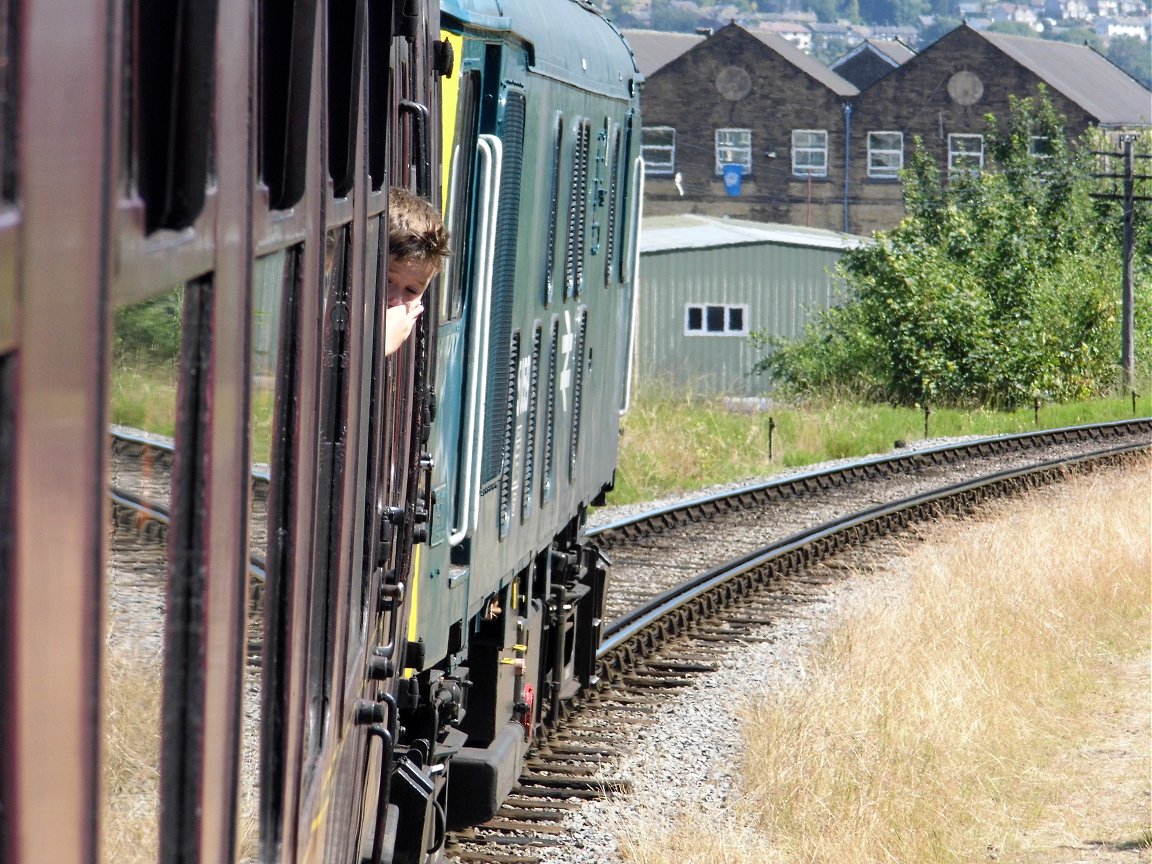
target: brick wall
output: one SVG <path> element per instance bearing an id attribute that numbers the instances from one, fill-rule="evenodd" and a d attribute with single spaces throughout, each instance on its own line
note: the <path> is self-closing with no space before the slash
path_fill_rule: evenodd
<path id="1" fill-rule="evenodd" d="M 865 234 L 895 226 L 904 214 L 900 182 L 894 178 L 878 178 L 869 174 L 868 132 L 902 131 L 904 162 L 908 161 L 918 135 L 941 169 L 948 170 L 948 134 L 986 134 L 988 113 L 1007 119 L 1010 95 L 1036 96 L 1041 79 L 971 29 L 961 26 L 854 97 L 841 96 L 738 26 L 729 25 L 650 76 L 642 97 L 643 125 L 676 128 L 676 169 L 682 177 L 682 196 L 671 178 L 648 177 L 644 213 L 662 215 L 688 212 L 800 225 Z M 715 168 L 715 130 L 719 128 L 751 129 L 752 171 L 743 179 L 741 196 L 730 198 Z M 794 176 L 792 165 L 792 130 L 814 129 L 827 131 L 827 176 L 811 178 Z M 1066 116 L 1068 136 L 1078 137 L 1095 119 L 1057 91 L 1048 89 L 1055 109 Z M 747 92 L 738 98 L 728 98 L 716 89 L 717 76 L 730 66 L 748 72 Z M 845 125 L 851 129 L 847 190 L 845 182 Z M 739 88 L 728 88 L 728 96 L 736 96 Z"/>

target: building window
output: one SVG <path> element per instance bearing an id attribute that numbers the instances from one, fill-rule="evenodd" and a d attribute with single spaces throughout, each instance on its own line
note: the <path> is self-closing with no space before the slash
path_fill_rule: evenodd
<path id="1" fill-rule="evenodd" d="M 1047 136 L 1030 136 L 1029 143 L 1029 155 L 1036 159 L 1050 159 L 1053 154 L 1053 141 Z"/>
<path id="2" fill-rule="evenodd" d="M 675 128 L 662 127 L 642 127 L 642 155 L 645 165 L 645 174 L 649 176 L 670 176 L 674 173 L 675 159 Z"/>
<path id="3" fill-rule="evenodd" d="M 903 136 L 902 132 L 881 131 L 868 133 L 868 177 L 879 179 L 897 179 L 903 166 Z"/>
<path id="4" fill-rule="evenodd" d="M 794 175 L 823 177 L 827 175 L 828 156 L 827 147 L 827 132 L 823 130 L 792 130 L 792 170 Z"/>
<path id="5" fill-rule="evenodd" d="M 685 335 L 693 336 L 702 335 L 747 336 L 748 304 L 688 304 L 686 308 L 685 325 Z"/>
<path id="6" fill-rule="evenodd" d="M 715 130 L 715 172 L 718 176 L 723 173 L 723 164 L 736 164 L 742 166 L 744 176 L 752 172 L 751 129 L 730 129 Z"/>
<path id="7" fill-rule="evenodd" d="M 983 135 L 975 134 L 949 134 L 948 139 L 949 152 L 948 157 L 949 172 L 976 172 L 982 169 L 984 160 L 984 140 Z"/>

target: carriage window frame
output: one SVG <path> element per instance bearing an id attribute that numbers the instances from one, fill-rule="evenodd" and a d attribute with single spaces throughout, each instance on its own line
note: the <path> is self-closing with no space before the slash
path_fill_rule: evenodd
<path id="1" fill-rule="evenodd" d="M 306 771 L 311 772 L 331 733 L 328 720 L 334 706 L 331 700 L 336 673 L 337 641 L 335 637 L 336 614 L 341 599 L 336 595 L 339 579 L 334 577 L 339 556 L 345 482 L 341 453 L 349 438 L 347 421 L 352 379 L 344 372 L 345 366 L 341 359 L 351 337 L 348 314 L 351 291 L 351 224 L 342 224 L 329 230 L 326 239 L 325 271 L 321 339 L 322 372 L 318 384 L 319 405 L 317 447 L 327 443 L 330 452 L 316 452 L 316 494 L 327 499 L 316 502 L 317 511 L 331 513 L 331 518 L 313 529 L 314 590 L 309 598 L 309 629 L 306 653 L 304 766 Z"/>
<path id="2" fill-rule="evenodd" d="M 16 72 L 19 60 L 19 43 L 16 25 L 15 3 L 4 0 L 0 5 L 0 204 L 11 205 L 17 201 L 19 195 L 17 161 L 17 132 L 19 120 L 18 76 Z"/>

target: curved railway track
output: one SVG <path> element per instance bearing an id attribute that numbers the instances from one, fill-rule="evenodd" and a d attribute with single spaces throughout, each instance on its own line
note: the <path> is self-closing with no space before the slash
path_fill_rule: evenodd
<path id="1" fill-rule="evenodd" d="M 763 640 L 765 628 L 809 600 L 820 596 L 828 582 L 841 578 L 834 556 L 954 515 L 964 516 L 988 501 L 1059 481 L 1075 473 L 1120 464 L 1152 449 L 1152 422 L 1137 422 L 979 441 L 860 463 L 679 504 L 606 526 L 597 533 L 607 549 L 628 549 L 626 541 L 663 535 L 710 536 L 747 529 L 749 512 L 764 514 L 763 503 L 793 500 L 793 509 L 803 509 L 828 491 L 850 484 L 872 484 L 871 492 L 853 497 L 857 503 L 875 495 L 875 477 L 903 477 L 913 471 L 931 474 L 919 479 L 920 490 L 910 495 L 887 493 L 885 502 L 856 508 L 708 568 L 670 588 L 627 588 L 650 596 L 608 624 L 598 654 L 599 688 L 567 706 L 546 740 L 541 742 L 511 801 L 491 823 L 451 837 L 451 854 L 459 861 L 519 864 L 566 860 L 554 854 L 562 844 L 564 814 L 581 800 L 627 791 L 629 780 L 613 775 L 615 760 L 669 693 L 693 683 L 694 677 L 716 669 L 731 645 Z M 938 467 L 968 464 L 974 453 L 978 467 L 965 468 L 958 482 L 952 469 L 939 472 Z M 661 554 L 678 555 L 672 543 Z"/>
<path id="2" fill-rule="evenodd" d="M 614 775 L 614 764 L 669 695 L 718 667 L 732 644 L 765 640 L 765 626 L 794 614 L 806 601 L 821 597 L 828 583 L 842 577 L 835 556 L 932 523 L 946 516 L 969 514 L 990 499 L 1012 495 L 1100 466 L 1121 463 L 1152 448 L 1152 418 L 972 441 L 853 462 L 689 500 L 602 525 L 588 532 L 612 561 L 608 599 L 608 621 L 597 656 L 600 680 L 596 689 L 563 706 L 546 739 L 538 744 L 510 799 L 491 823 L 449 836 L 449 856 L 459 861 L 512 864 L 564 861 L 564 818 L 583 801 L 629 791 L 629 779 Z M 112 556 L 143 554 L 162 539 L 171 451 L 164 443 L 127 438 L 113 448 L 114 511 L 119 525 L 133 527 L 143 540 Z M 266 477 L 254 481 L 256 507 L 266 495 Z M 146 471 L 133 473 L 133 454 Z"/>

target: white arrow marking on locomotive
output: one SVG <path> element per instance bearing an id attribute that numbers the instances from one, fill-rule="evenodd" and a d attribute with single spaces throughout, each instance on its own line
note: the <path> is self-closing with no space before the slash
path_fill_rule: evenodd
<path id="1" fill-rule="evenodd" d="M 565 332 L 561 341 L 561 349 L 564 359 L 562 370 L 560 376 L 559 386 L 563 403 L 563 411 L 567 412 L 569 408 L 568 403 L 568 391 L 570 386 L 572 375 L 571 363 L 574 337 L 572 333 L 570 311 L 564 310 Z"/>

